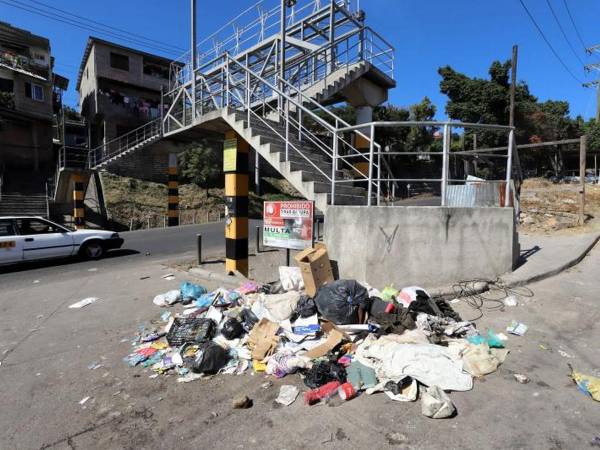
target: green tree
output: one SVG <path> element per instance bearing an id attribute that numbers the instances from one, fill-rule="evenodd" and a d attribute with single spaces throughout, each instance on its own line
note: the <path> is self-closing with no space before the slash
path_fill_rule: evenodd
<path id="1" fill-rule="evenodd" d="M 180 154 L 179 160 L 180 172 L 182 180 L 195 184 L 206 189 L 207 198 L 209 195 L 209 188 L 222 184 L 222 148 L 218 148 L 215 144 L 207 141 L 202 141 Z"/>
<path id="2" fill-rule="evenodd" d="M 406 151 L 427 151 L 434 141 L 434 134 L 436 130 L 432 127 L 411 127 L 406 138 Z M 421 102 L 410 106 L 410 115 L 409 117 L 411 121 L 432 121 L 436 113 L 436 108 L 428 97 L 424 97 Z"/>

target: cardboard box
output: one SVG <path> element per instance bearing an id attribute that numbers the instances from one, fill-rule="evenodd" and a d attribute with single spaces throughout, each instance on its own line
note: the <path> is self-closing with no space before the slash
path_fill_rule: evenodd
<path id="1" fill-rule="evenodd" d="M 310 297 L 314 297 L 319 287 L 328 282 L 334 281 L 333 274 L 326 247 L 322 244 L 316 244 L 314 248 L 309 248 L 302 251 L 294 257 L 301 271 L 303 278 L 306 292 Z"/>

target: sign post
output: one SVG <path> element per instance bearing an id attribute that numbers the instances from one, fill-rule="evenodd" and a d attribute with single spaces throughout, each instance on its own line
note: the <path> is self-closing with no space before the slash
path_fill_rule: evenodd
<path id="1" fill-rule="evenodd" d="M 263 246 L 283 248 L 288 249 L 288 266 L 289 264 L 289 249 L 302 250 L 312 246 L 313 234 L 313 225 L 314 203 L 311 201 L 268 201 L 264 203 L 263 220 Z"/>

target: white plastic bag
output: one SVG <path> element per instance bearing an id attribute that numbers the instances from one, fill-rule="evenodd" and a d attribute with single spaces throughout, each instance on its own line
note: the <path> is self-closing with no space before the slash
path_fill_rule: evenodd
<path id="1" fill-rule="evenodd" d="M 304 283 L 301 271 L 299 267 L 279 266 L 279 272 L 280 280 L 282 287 L 285 291 L 300 291 L 304 289 Z"/>
<path id="2" fill-rule="evenodd" d="M 423 391 L 421 397 L 421 402 L 422 414 L 428 417 L 436 419 L 446 418 L 452 416 L 455 412 L 455 407 L 449 397 L 442 389 L 437 386 L 432 386 Z"/>
<path id="3" fill-rule="evenodd" d="M 172 290 L 165 293 L 157 295 L 153 300 L 153 303 L 158 306 L 164 306 L 171 305 L 177 302 L 181 299 L 180 295 L 180 291 L 178 290 Z"/>

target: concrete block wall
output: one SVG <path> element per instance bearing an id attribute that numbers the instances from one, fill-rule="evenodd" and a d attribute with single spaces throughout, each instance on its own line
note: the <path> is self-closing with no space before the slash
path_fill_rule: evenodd
<path id="1" fill-rule="evenodd" d="M 158 183 L 166 183 L 168 180 L 168 159 L 170 153 L 179 153 L 185 150 L 186 146 L 164 140 L 160 141 L 125 155 L 107 166 L 107 171 L 114 174 L 126 177 L 130 177 Z"/>
<path id="2" fill-rule="evenodd" d="M 401 207 L 329 206 L 325 216 L 325 241 L 331 259 L 337 261 L 340 277 L 366 281 L 379 289 L 391 284 L 398 288 L 413 285 L 432 288 L 446 286 L 458 281 L 478 278 L 493 279 L 504 273 L 511 271 L 519 251 L 513 208 L 456 208 L 427 206 Z"/>

